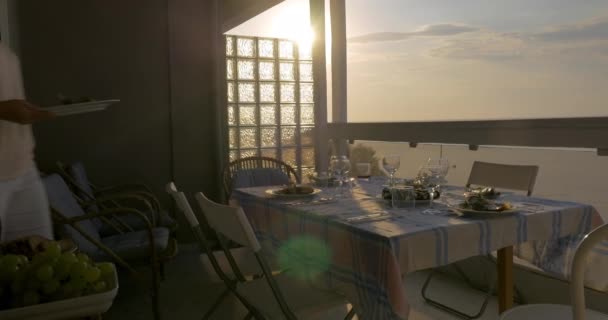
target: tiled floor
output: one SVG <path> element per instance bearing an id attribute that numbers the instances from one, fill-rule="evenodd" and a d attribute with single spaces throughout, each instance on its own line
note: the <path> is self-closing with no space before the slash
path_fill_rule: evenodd
<path id="1" fill-rule="evenodd" d="M 173 261 L 167 264 L 167 279 L 162 285 L 161 292 L 163 315 L 163 319 L 200 319 L 205 311 L 219 294 L 222 286 L 207 284 L 200 273 L 198 258 L 198 249 L 194 246 L 181 246 L 179 256 Z M 119 294 L 110 310 L 103 318 L 109 320 L 129 320 L 152 319 L 150 303 L 148 292 L 143 286 L 148 284 L 149 275 L 140 282 L 127 276 L 120 279 L 121 285 Z M 438 296 L 443 300 L 472 312 L 479 306 L 483 297 L 477 292 L 473 290 L 467 290 L 463 285 L 448 278 L 442 278 L 434 282 L 432 289 L 433 296 Z M 426 276 L 426 272 L 418 272 L 407 276 L 406 283 L 408 294 L 408 298 L 412 305 L 411 320 L 447 319 L 458 319 L 424 303 L 420 295 L 420 289 Z M 215 315 L 214 319 L 242 319 L 243 309 L 238 303 L 227 301 Z M 497 307 L 494 298 L 481 320 L 497 319 Z"/>

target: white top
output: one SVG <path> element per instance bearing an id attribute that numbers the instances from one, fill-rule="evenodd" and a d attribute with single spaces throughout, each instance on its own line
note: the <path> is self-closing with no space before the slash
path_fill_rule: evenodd
<path id="1" fill-rule="evenodd" d="M 22 125 L 2 120 L 0 120 L 0 181 L 13 179 L 22 175 L 29 171 L 34 165 L 33 155 L 34 141 L 32 131 L 30 125 Z M 24 99 L 24 92 L 19 60 L 17 56 L 6 46 L 0 42 L 0 101 L 16 99 Z"/>

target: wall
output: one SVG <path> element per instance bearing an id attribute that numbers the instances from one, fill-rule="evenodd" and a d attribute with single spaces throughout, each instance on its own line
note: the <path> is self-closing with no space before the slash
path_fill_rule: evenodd
<path id="1" fill-rule="evenodd" d="M 219 188 L 217 177 L 218 165 L 215 157 L 217 122 L 214 118 L 213 82 L 214 78 L 214 53 L 209 48 L 215 24 L 212 1 L 177 0 L 173 1 L 161 0 L 58 0 L 52 1 L 18 0 L 18 11 L 20 47 L 26 89 L 29 100 L 43 106 L 56 104 L 55 96 L 58 92 L 71 96 L 86 96 L 98 99 L 117 98 L 123 101 L 105 111 L 61 118 L 34 126 L 37 143 L 37 162 L 42 170 L 52 169 L 56 160 L 68 161 L 83 160 L 92 180 L 101 185 L 140 181 L 151 186 L 167 207 L 172 208 L 172 202 L 165 195 L 164 186 L 169 180 L 174 180 L 189 191 L 203 191 L 213 197 L 217 196 Z"/>

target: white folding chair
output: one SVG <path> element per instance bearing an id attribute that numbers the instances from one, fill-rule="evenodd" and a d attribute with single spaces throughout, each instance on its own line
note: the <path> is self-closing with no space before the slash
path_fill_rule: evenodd
<path id="1" fill-rule="evenodd" d="M 527 196 L 531 196 L 533 191 L 539 167 L 534 165 L 518 165 L 504 164 L 474 161 L 466 186 L 468 188 L 472 186 L 485 186 L 526 192 Z M 494 290 L 494 280 L 489 286 L 484 300 L 479 310 L 476 314 L 469 314 L 446 305 L 430 297 L 427 292 L 432 278 L 433 278 L 437 270 L 433 270 L 427 278 L 421 290 L 421 294 L 426 302 L 436 307 L 466 319 L 475 319 L 480 317 L 485 311 Z M 543 273 L 542 270 L 523 260 L 514 257 L 514 263 L 528 270 L 539 273 Z M 472 287 L 472 283 L 463 270 L 456 264 L 451 265 L 462 278 Z M 495 258 L 494 253 L 488 257 L 494 262 Z"/>
<path id="2" fill-rule="evenodd" d="M 184 193 L 178 191 L 174 183 L 170 182 L 166 187 L 167 192 L 172 196 L 178 207 L 182 212 L 186 218 L 198 241 L 201 248 L 200 260 L 202 264 L 207 280 L 218 283 L 222 282 L 226 283 L 226 288 L 213 304 L 203 317 L 203 319 L 208 319 L 220 305 L 228 295 L 236 290 L 236 283 L 241 282 L 246 282 L 258 278 L 263 274 L 258 264 L 254 254 L 248 249 L 243 247 L 239 248 L 224 248 L 220 251 L 213 251 L 214 243 L 209 239 L 215 237 L 206 233 L 201 226 Z M 237 264 L 240 268 L 234 268 Z M 227 255 L 224 250 L 229 251 Z"/>
<path id="3" fill-rule="evenodd" d="M 567 305 L 547 304 L 535 304 L 516 307 L 507 311 L 501 316 L 500 320 L 534 320 L 541 319 L 564 320 L 608 320 L 608 315 L 592 310 L 586 309 L 585 300 L 585 288 L 584 283 L 585 275 L 586 259 L 590 251 L 599 243 L 604 240 L 608 239 L 608 223 L 597 228 L 591 232 L 581 241 L 576 250 L 571 268 L 570 278 L 571 280 L 570 289 L 572 306 Z"/>
<path id="4" fill-rule="evenodd" d="M 320 319 L 323 315 L 336 309 L 347 310 L 348 303 L 343 297 L 331 292 L 304 288 L 298 281 L 282 274 L 278 276 L 273 275 L 265 258 L 261 253 L 261 247 L 247 218 L 241 208 L 219 204 L 208 199 L 201 193 L 197 193 L 196 198 L 211 228 L 217 232 L 220 242 L 228 239 L 252 251 L 264 275 L 263 279 L 239 283 L 237 292 L 253 305 L 256 311 L 262 314 L 261 319 Z M 352 309 L 344 319 L 350 319 L 355 315 Z M 247 316 L 258 318 L 253 313 Z"/>
<path id="5" fill-rule="evenodd" d="M 475 161 L 473 165 L 467 182 L 466 187 L 470 187 L 471 185 L 486 186 L 522 191 L 526 191 L 528 196 L 532 194 L 539 169 L 539 167 L 534 165 L 518 165 L 504 164 Z"/>

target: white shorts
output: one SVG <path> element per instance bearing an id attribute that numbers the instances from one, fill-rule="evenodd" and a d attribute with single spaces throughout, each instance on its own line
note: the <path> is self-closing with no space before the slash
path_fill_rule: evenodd
<path id="1" fill-rule="evenodd" d="M 0 241 L 4 242 L 31 235 L 38 235 L 49 239 L 53 239 L 53 234 L 51 218 L 47 196 L 37 170 L 38 169 L 34 168 L 27 173 L 14 179 L 0 181 Z"/>

